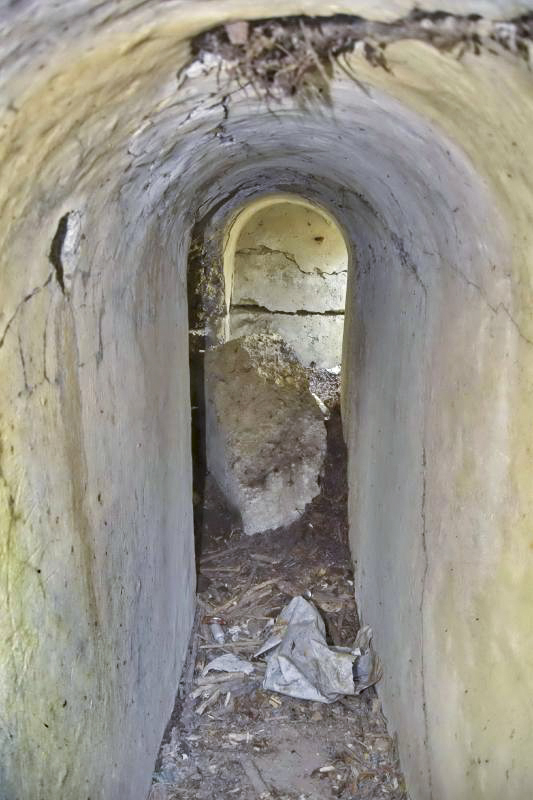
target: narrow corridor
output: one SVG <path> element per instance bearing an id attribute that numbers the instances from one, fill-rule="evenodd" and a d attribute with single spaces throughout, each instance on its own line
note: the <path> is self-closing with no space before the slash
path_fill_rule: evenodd
<path id="1" fill-rule="evenodd" d="M 407 798 L 394 741 L 390 738 L 375 688 L 368 688 L 357 696 L 346 696 L 331 704 L 296 699 L 262 689 L 264 659 L 255 660 L 252 674 L 211 672 L 204 674 L 206 666 L 217 656 L 228 652 L 248 662 L 266 638 L 279 611 L 293 596 L 302 595 L 315 604 L 325 622 L 330 645 L 352 646 L 359 625 L 347 533 L 346 498 L 346 457 L 337 395 L 330 383 L 328 401 L 333 410 L 327 423 L 328 447 L 321 491 L 298 521 L 274 532 L 245 536 L 216 486 L 208 480 L 202 530 L 197 617 L 176 706 L 161 749 L 152 787 L 152 800 L 207 800 L 223 798 L 298 800 Z M 211 627 L 214 620 L 225 636 L 224 644 L 214 642 Z"/>
<path id="2" fill-rule="evenodd" d="M 533 0 L 260 0 L 3 0 L 0 24 L 0 800 L 133 800 L 249 798 L 403 798 L 414 800 L 524 800 L 533 796 L 533 536 L 533 224 Z M 325 705 L 263 689 L 275 653 L 257 653 L 274 622 L 294 597 L 315 603 L 329 638 L 322 651 L 351 681 L 356 638 L 370 625 L 383 673 L 376 687 Z M 307 368 L 342 377 L 343 465 L 339 416 L 320 379 L 310 387 Z M 251 662 L 242 676 L 207 669 L 221 653 Z M 207 478 L 208 469 L 240 515 L 228 509 Z M 332 411 L 326 435 L 323 409 L 314 394 Z M 157 759 L 180 684 L 178 705 Z"/>

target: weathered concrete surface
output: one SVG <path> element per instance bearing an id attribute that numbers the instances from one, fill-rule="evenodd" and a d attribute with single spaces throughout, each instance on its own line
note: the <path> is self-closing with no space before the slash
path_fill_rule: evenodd
<path id="1" fill-rule="evenodd" d="M 110 231 L 128 231 L 130 222 L 118 215 L 104 222 L 86 207 L 85 240 L 69 294 L 63 292 L 46 257 L 54 231 L 50 220 L 31 241 L 36 267 L 53 274 L 32 291 L 28 273 L 26 298 L 4 329 L 2 372 L 0 504 L 2 508 L 1 574 L 2 596 L 0 679 L 2 738 L 0 749 L 0 798 L 92 797 L 99 798 L 144 796 L 153 763 L 153 755 L 172 705 L 192 617 L 195 582 L 192 528 L 188 403 L 186 299 L 183 285 L 165 274 L 156 236 L 147 248 L 138 241 L 130 251 L 127 239 L 109 242 Z M 96 230 L 100 244 L 96 264 L 91 255 Z"/>
<path id="2" fill-rule="evenodd" d="M 290 345 L 304 364 L 328 367 L 340 364 L 342 356 L 343 323 L 348 265 L 348 254 L 343 235 L 335 221 L 322 210 L 300 200 L 273 195 L 245 210 L 243 222 L 235 220 L 225 251 L 225 263 L 232 262 L 226 270 L 226 279 L 231 285 L 231 301 L 228 324 L 229 339 L 256 332 L 278 332 Z"/>
<path id="3" fill-rule="evenodd" d="M 296 191 L 330 209 L 357 250 L 357 269 L 349 277 L 349 331 L 344 345 L 345 415 L 350 454 L 353 542 L 363 616 L 373 627 L 385 670 L 381 694 L 392 725 L 398 730 L 402 762 L 414 800 L 494 800 L 529 797 L 533 789 L 530 732 L 533 726 L 532 602 L 533 450 L 531 391 L 533 380 L 532 76 L 526 66 L 507 54 L 444 54 L 410 41 L 387 49 L 390 74 L 357 57 L 350 64 L 360 85 L 338 70 L 328 111 L 286 103 L 273 114 L 250 93 L 232 95 L 229 117 L 216 101 L 216 75 L 201 76 L 177 90 L 176 72 L 186 56 L 184 37 L 222 19 L 285 13 L 324 13 L 324 5 L 312 0 L 243 4 L 236 1 L 100 2 L 6 3 L 2 11 L 2 104 L 0 249 L 2 288 L 0 331 L 1 534 L 0 781 L 2 800 L 84 796 L 142 800 L 176 685 L 190 620 L 193 587 L 184 275 L 188 235 L 196 211 L 219 213 L 220 224 L 261 191 Z M 66 260 L 63 286 L 48 257 L 60 218 L 79 210 L 83 237 Z M 423 8 L 510 17 L 532 5 L 501 0 L 423 0 Z M 411 10 L 405 0 L 338 0 L 326 9 L 390 19 Z"/>
<path id="4" fill-rule="evenodd" d="M 276 202 L 272 205 L 262 208 L 246 224 L 240 233 L 236 246 L 233 281 L 232 304 L 261 306 L 271 311 L 310 312 L 344 311 L 348 257 L 345 241 L 334 222 L 310 207 L 286 201 Z"/>
<path id="5" fill-rule="evenodd" d="M 170 225 L 159 219 L 146 193 L 141 202 L 134 182 L 122 179 L 126 165 L 113 99 L 120 83 L 89 69 L 72 53 L 74 60 L 46 90 L 37 85 L 5 112 L 2 144 L 0 374 L 0 682 L 0 796 L 3 800 L 145 798 L 155 757 L 172 706 L 192 620 L 195 583 L 192 521 L 185 259 L 168 269 L 167 248 L 179 254 L 181 242 Z M 67 235 L 60 252 L 63 272 L 50 261 L 59 221 L 68 213 L 81 224 L 80 236 Z"/>
<path id="6" fill-rule="evenodd" d="M 253 334 L 226 343 L 207 351 L 205 359 L 206 391 L 206 435 L 208 468 L 228 499 L 241 513 L 245 533 L 252 534 L 286 525 L 298 518 L 306 506 L 319 492 L 318 481 L 326 450 L 326 430 L 322 413 L 310 391 L 308 374 L 279 335 Z"/>
<path id="7" fill-rule="evenodd" d="M 331 368 L 340 364 L 342 359 L 342 345 L 344 326 L 344 314 L 327 315 L 317 314 L 296 315 L 271 313 L 251 310 L 233 309 L 230 316 L 230 337 L 235 338 L 256 332 L 277 333 L 288 343 L 304 366 L 314 365 L 318 367 Z"/>
<path id="8" fill-rule="evenodd" d="M 459 63 L 420 45 L 395 45 L 388 56 L 397 81 L 378 80 L 405 104 L 421 112 L 455 144 L 442 154 L 451 162 L 462 147 L 465 168 L 462 174 L 434 162 L 425 148 L 402 158 L 397 169 L 424 190 L 413 202 L 403 194 L 395 211 L 385 203 L 380 214 L 402 238 L 362 234 L 358 253 L 366 250 L 368 259 L 349 293 L 345 400 L 350 452 L 352 536 L 363 615 L 376 629 L 376 645 L 388 666 L 381 691 L 387 713 L 400 732 L 402 759 L 413 797 L 457 800 L 528 796 L 533 788 L 533 771 L 528 753 L 533 714 L 532 690 L 531 543 L 531 430 L 524 422 L 533 372 L 531 177 L 532 76 L 495 55 Z M 438 208 L 424 207 L 434 191 L 439 198 Z M 430 172 L 440 177 L 432 190 Z M 440 86 L 454 87 L 443 95 Z"/>

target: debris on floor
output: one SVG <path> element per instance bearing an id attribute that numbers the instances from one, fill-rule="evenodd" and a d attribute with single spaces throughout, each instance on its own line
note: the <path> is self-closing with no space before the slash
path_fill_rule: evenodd
<path id="1" fill-rule="evenodd" d="M 329 651 L 345 653 L 349 667 L 346 675 L 353 683 L 370 684 L 379 677 L 379 661 L 370 657 L 369 630 L 359 627 L 347 534 L 345 462 L 339 410 L 333 406 L 328 423 L 328 450 L 320 495 L 311 502 L 300 519 L 282 529 L 249 537 L 242 533 L 231 510 L 224 512 L 219 492 L 208 485 L 204 500 L 203 537 L 200 543 L 198 611 L 187 664 L 184 670 L 175 711 L 167 729 L 155 771 L 151 800 L 216 800 L 235 797 L 244 800 L 326 800 L 333 797 L 343 800 L 407 800 L 395 740 L 389 735 L 379 700 L 372 685 L 359 694 L 338 692 L 336 702 L 296 698 L 268 688 L 269 652 L 256 657 L 267 641 L 278 632 L 277 622 L 288 604 L 305 604 Z M 362 653 L 354 658 L 354 646 Z"/>
<path id="2" fill-rule="evenodd" d="M 232 672 L 237 673 L 251 674 L 254 670 L 254 665 L 247 661 L 245 661 L 232 654 L 225 654 L 212 660 L 204 669 L 202 674 L 205 678 L 206 674 L 212 670 L 222 671 L 228 673 Z"/>
<path id="3" fill-rule="evenodd" d="M 327 703 L 334 702 L 344 695 L 358 694 L 379 680 L 381 673 L 379 662 L 371 647 L 371 631 L 368 625 L 360 629 L 353 647 L 329 647 L 326 641 L 326 632 L 324 622 L 314 605 L 299 595 L 284 607 L 276 621 L 271 635 L 254 657 L 266 654 L 267 664 L 263 688 L 293 697 Z M 358 663 L 361 659 L 364 666 L 362 670 L 358 670 Z M 359 641 L 365 645 L 363 651 L 359 646 Z M 359 676 L 364 676 L 363 680 L 359 681 Z"/>

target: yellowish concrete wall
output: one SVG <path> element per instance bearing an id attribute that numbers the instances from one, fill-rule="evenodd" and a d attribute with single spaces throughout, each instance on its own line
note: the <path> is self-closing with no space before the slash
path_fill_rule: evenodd
<path id="1" fill-rule="evenodd" d="M 142 187 L 125 174 L 128 158 L 119 129 L 131 81 L 105 70 L 98 55 L 71 62 L 59 76 L 29 88 L 26 96 L 14 97 L 3 118 L 1 223 L 0 418 L 0 796 L 3 800 L 53 798 L 145 798 L 159 743 L 172 708 L 193 615 L 195 579 L 192 521 L 185 258 L 168 261 L 168 247 L 179 256 L 167 223 L 161 225 L 145 194 L 142 204 L 135 200 Z M 81 238 L 71 278 L 63 291 L 48 256 L 60 217 L 73 209 L 81 212 Z"/>
<path id="2" fill-rule="evenodd" d="M 47 797 L 142 798 L 176 687 L 191 620 L 193 587 L 185 289 L 188 234 L 195 217 L 230 196 L 235 209 L 263 191 L 294 191 L 330 208 L 357 249 L 357 268 L 350 277 L 350 333 L 345 346 L 345 415 L 350 454 L 352 540 L 363 617 L 373 625 L 386 672 L 380 690 L 392 726 L 399 731 L 401 756 L 413 799 L 528 798 L 533 788 L 528 736 L 533 721 L 531 663 L 531 405 L 533 321 L 531 317 L 532 73 L 511 56 L 442 54 L 412 41 L 388 47 L 391 74 L 354 59 L 356 82 L 338 70 L 328 113 L 284 103 L 274 115 L 250 93 L 233 96 L 228 120 L 214 98 L 216 77 L 201 75 L 177 90 L 176 72 L 186 56 L 185 36 L 226 18 L 326 10 L 315 1 L 250 4 L 220 2 L 14 3 L 3 15 L 0 230 L 2 287 L 0 436 L 2 650 L 0 654 L 0 798 Z M 47 257 L 60 217 L 71 210 L 80 211 L 83 239 L 65 294 Z M 326 9 L 390 18 L 410 10 L 407 2 L 363 3 L 342 0 Z M 424 2 L 424 7 L 510 16 L 528 5 L 478 0 L 465 4 Z M 215 135 L 222 123 L 229 138 L 222 142 Z"/>
<path id="3" fill-rule="evenodd" d="M 532 642 L 533 624 L 531 587 L 533 559 L 531 541 L 532 428 L 528 423 L 533 372 L 532 259 L 532 83 L 530 71 L 500 55 L 468 56 L 461 61 L 412 42 L 392 46 L 387 52 L 392 75 L 362 70 L 373 81 L 436 125 L 463 151 L 485 186 L 499 223 L 480 206 L 476 207 L 480 227 L 471 244 L 482 257 L 477 275 L 464 259 L 447 262 L 442 249 L 427 246 L 417 260 L 419 270 L 430 274 L 424 301 L 425 313 L 410 335 L 416 339 L 421 330 L 426 338 L 413 365 L 400 355 L 401 372 L 392 376 L 392 392 L 405 393 L 407 375 L 420 376 L 422 383 L 412 424 L 419 427 L 420 445 L 411 462 L 411 471 L 421 467 L 418 491 L 410 500 L 421 516 L 406 536 L 399 536 L 399 509 L 409 479 L 399 474 L 395 494 L 387 497 L 384 480 L 391 464 L 372 465 L 369 480 L 378 484 L 382 504 L 390 510 L 387 527 L 363 515 L 360 506 L 366 483 L 359 445 L 352 450 L 352 515 L 361 600 L 365 619 L 376 627 L 378 644 L 390 670 L 381 691 L 391 720 L 400 732 L 400 745 L 414 798 L 527 798 L 533 789 L 533 766 L 528 750 L 533 723 Z M 389 407 L 386 429 L 375 430 L 371 449 L 393 456 L 398 428 L 410 424 L 399 403 Z M 409 679 L 401 670 L 401 662 L 412 665 L 414 655 L 421 671 L 420 699 L 425 709 L 425 724 L 414 723 Z M 442 215 L 441 243 L 466 236 L 460 216 L 464 212 L 458 193 L 456 223 L 449 231 Z M 419 198 L 434 204 L 433 214 L 438 218 L 448 201 L 438 193 Z M 390 358 L 397 358 L 398 329 L 380 332 L 391 345 Z M 418 622 L 405 626 L 410 594 L 414 604 L 420 603 Z M 351 434 L 354 444 L 366 423 L 359 412 Z M 403 314 L 400 290 L 390 314 Z M 499 227 L 502 240 L 498 246 L 493 235 Z M 415 769 L 425 763 L 419 779 Z"/>

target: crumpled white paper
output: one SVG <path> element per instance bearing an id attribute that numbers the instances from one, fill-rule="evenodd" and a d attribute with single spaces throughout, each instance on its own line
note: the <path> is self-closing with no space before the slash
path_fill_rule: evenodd
<path id="1" fill-rule="evenodd" d="M 313 604 L 300 596 L 294 598 L 281 612 L 276 621 L 271 636 L 254 657 L 267 653 L 267 666 L 262 688 L 297 698 L 332 703 L 342 696 L 356 694 L 379 680 L 382 674 L 380 664 L 370 645 L 372 633 L 368 625 L 360 629 L 353 648 L 329 647 L 326 642 L 324 622 Z"/>
<path id="2" fill-rule="evenodd" d="M 254 672 L 254 666 L 249 662 L 239 658 L 232 654 L 224 654 L 214 659 L 206 665 L 202 673 L 203 676 L 207 675 L 211 670 L 233 673 L 243 673 L 249 675 Z"/>

